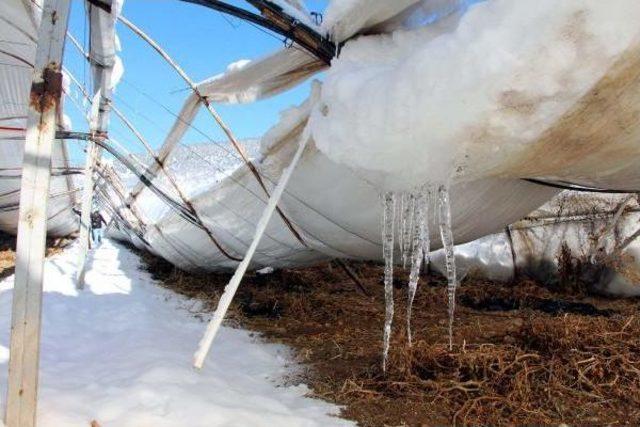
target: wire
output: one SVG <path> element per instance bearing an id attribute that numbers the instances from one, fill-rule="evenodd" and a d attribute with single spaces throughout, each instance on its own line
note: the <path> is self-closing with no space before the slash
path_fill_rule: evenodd
<path id="1" fill-rule="evenodd" d="M 5 43 L 11 45 L 19 45 L 28 46 L 32 46 L 32 44 L 24 42 L 12 41 L 13 40 L 0 39 L 0 43 Z"/>
<path id="2" fill-rule="evenodd" d="M 539 185 L 555 188 L 567 190 L 586 192 L 600 193 L 615 194 L 625 194 L 640 193 L 640 190 L 628 190 L 610 189 L 606 189 L 584 186 L 577 184 L 568 182 L 560 181 L 549 181 L 538 179 L 531 178 L 527 178 L 522 180 Z"/>
<path id="3" fill-rule="evenodd" d="M 123 78 L 122 81 L 131 87 L 137 92 L 154 103 L 159 106 L 169 114 L 203 136 L 209 142 L 215 145 L 240 162 L 244 160 L 234 151 L 215 140 L 203 131 L 191 123 L 185 121 L 168 107 L 151 95 L 136 86 L 138 85 Z M 380 244 L 346 228 L 311 206 L 287 190 L 284 193 L 321 217 L 346 232 L 376 246 L 380 246 Z M 190 150 L 190 151 L 220 172 L 226 174 L 228 179 L 229 178 L 263 203 L 264 201 L 261 197 L 238 180 L 234 178 L 232 174 L 228 174 L 229 170 L 224 170 L 201 155 L 186 143 L 179 142 L 180 145 Z M 308 230 L 302 229 L 305 233 L 334 250 L 339 251 L 321 240 L 309 232 Z M 258 171 L 261 177 L 272 185 L 276 185 L 273 180 Z M 154 125 L 159 126 L 159 124 L 151 119 L 149 119 Z M 302 228 L 299 224 L 294 222 L 298 227 Z M 138 114 L 135 110 L 134 114 Z"/>

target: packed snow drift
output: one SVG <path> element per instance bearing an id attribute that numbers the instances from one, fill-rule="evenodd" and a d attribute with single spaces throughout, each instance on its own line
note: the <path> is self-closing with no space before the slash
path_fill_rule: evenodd
<path id="1" fill-rule="evenodd" d="M 75 265 L 77 245 L 47 260 L 45 270 L 40 392 L 38 407 L 38 425 L 45 427 L 87 427 L 94 419 L 101 427 L 265 426 L 282 425 L 301 426 L 352 425 L 332 416 L 339 409 L 321 401 L 303 397 L 308 390 L 303 386 L 280 387 L 283 377 L 296 371 L 286 347 L 261 343 L 248 332 L 240 329 L 222 328 L 220 342 L 211 355 L 211 363 L 201 372 L 190 368 L 191 349 L 198 339 L 204 325 L 192 312 L 197 312 L 196 302 L 188 300 L 158 286 L 146 271 L 141 270 L 141 263 L 136 255 L 120 245 L 105 240 L 90 256 L 85 290 L 79 293 L 75 287 Z M 0 389 L 6 388 L 13 275 L 0 283 Z M 0 413 L 4 397 L 4 390 L 0 395 Z"/>

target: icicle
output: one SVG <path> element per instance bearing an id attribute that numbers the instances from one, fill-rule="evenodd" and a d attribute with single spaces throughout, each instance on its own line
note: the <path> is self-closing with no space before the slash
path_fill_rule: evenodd
<path id="1" fill-rule="evenodd" d="M 423 261 L 424 271 L 427 273 L 430 262 L 430 250 L 431 246 L 430 235 L 430 206 L 432 198 L 432 193 L 431 188 L 428 188 L 424 195 L 424 207 L 425 211 L 423 216 L 421 220 L 424 221 L 425 236 L 422 242 L 422 247 Z"/>
<path id="2" fill-rule="evenodd" d="M 419 274 L 422 262 L 425 237 L 426 225 L 427 198 L 428 194 L 422 193 L 418 193 L 413 199 L 413 226 L 411 254 L 411 269 L 409 278 L 407 308 L 407 335 L 409 347 L 412 345 L 411 321 L 412 311 L 412 307 L 416 292 L 419 278 Z"/>
<path id="3" fill-rule="evenodd" d="M 383 372 L 386 372 L 386 365 L 390 342 L 392 324 L 394 312 L 393 289 L 393 263 L 394 241 L 395 210 L 396 200 L 393 191 L 383 194 L 383 230 L 382 234 L 383 244 L 383 255 L 385 263 L 384 276 L 385 306 L 385 319 L 383 337 L 383 351 L 382 366 Z"/>
<path id="4" fill-rule="evenodd" d="M 455 308 L 455 296 L 457 284 L 454 245 L 452 233 L 449 193 L 447 187 L 441 186 L 438 191 L 438 211 L 440 231 L 443 246 L 445 253 L 448 284 L 447 288 L 448 300 L 449 330 L 449 345 L 450 351 L 453 347 L 453 327 Z"/>
<path id="5" fill-rule="evenodd" d="M 405 247 L 403 237 L 404 239 L 404 225 L 405 227 L 404 219 L 405 221 L 404 209 L 406 202 L 406 193 L 400 193 L 399 203 L 396 203 L 395 218 L 396 216 L 396 234 L 398 242 L 397 241 L 400 252 L 401 260 L 404 256 L 404 251 Z"/>
<path id="6" fill-rule="evenodd" d="M 402 232 L 402 254 L 403 268 L 406 269 L 409 256 L 412 252 L 413 219 L 414 213 L 414 194 L 409 193 L 405 195 L 402 217 L 402 225 L 403 223 Z"/>

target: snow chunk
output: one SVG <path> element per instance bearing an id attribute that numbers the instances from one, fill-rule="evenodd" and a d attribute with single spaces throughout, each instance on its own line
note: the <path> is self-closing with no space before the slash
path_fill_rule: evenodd
<path id="1" fill-rule="evenodd" d="M 327 74 L 319 103 L 312 112 L 310 125 L 317 147 L 333 160 L 357 169 L 375 171 L 386 177 L 380 184 L 388 189 L 408 189 L 426 183 L 446 183 L 454 173 L 458 179 L 475 179 L 505 165 L 512 155 L 534 141 L 597 83 L 612 65 L 638 38 L 640 31 L 636 24 L 640 18 L 640 3 L 634 0 L 603 2 L 599 0 L 542 0 L 534 2 L 493 0 L 474 5 L 464 14 L 455 28 L 432 25 L 414 30 L 397 31 L 391 35 L 365 36 L 348 43 Z M 490 135 L 473 144 L 469 141 L 480 132 Z M 355 7 L 357 0 L 345 2 L 343 7 Z"/>
<path id="2" fill-rule="evenodd" d="M 260 150 L 262 155 L 266 156 L 273 147 L 285 139 L 287 135 L 291 133 L 298 127 L 305 124 L 313 108 L 317 104 L 320 94 L 321 83 L 313 80 L 310 97 L 297 107 L 292 107 L 280 113 L 280 119 L 277 124 L 268 130 L 262 137 Z"/>
<path id="3" fill-rule="evenodd" d="M 336 41 L 343 41 L 357 33 L 363 29 L 380 23 L 395 16 L 404 10 L 420 1 L 421 0 L 332 0 L 324 15 L 323 30 L 328 34 Z"/>
<path id="4" fill-rule="evenodd" d="M 242 69 L 252 62 L 251 60 L 247 59 L 241 59 L 236 61 L 229 64 L 226 69 L 226 72 L 229 73 L 241 70 Z"/>
<path id="5" fill-rule="evenodd" d="M 267 266 L 269 267 L 265 267 L 256 271 L 256 274 L 261 275 L 266 275 L 271 274 L 275 271 L 273 267 Z"/>

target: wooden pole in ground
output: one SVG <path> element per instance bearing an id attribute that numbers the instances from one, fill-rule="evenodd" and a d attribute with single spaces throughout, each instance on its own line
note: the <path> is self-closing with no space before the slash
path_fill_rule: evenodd
<path id="1" fill-rule="evenodd" d="M 194 366 L 199 369 L 203 366 L 205 360 L 213 341 L 240 284 L 265 231 L 268 224 L 295 168 L 310 138 L 305 132 L 302 137 L 300 144 L 291 161 L 288 167 L 283 170 L 278 183 L 271 195 L 256 228 L 255 234 L 253 240 L 244 257 L 226 287 L 218 303 L 217 307 L 194 356 Z"/>
<path id="2" fill-rule="evenodd" d="M 98 157 L 98 146 L 91 140 L 87 140 L 84 177 L 83 178 L 83 186 L 84 190 L 82 195 L 80 223 L 79 242 L 78 258 L 76 274 L 76 284 L 78 289 L 84 288 L 84 281 L 86 270 L 86 255 L 89 249 L 89 241 L 90 217 L 93 199 L 93 178 L 94 170 Z"/>
<path id="3" fill-rule="evenodd" d="M 30 96 L 21 183 L 21 188 L 12 317 L 9 370 L 5 422 L 8 427 L 33 427 L 36 423 L 43 276 L 47 222 L 47 203 L 50 184 L 52 147 L 56 130 L 56 113 L 59 106 L 62 89 L 61 63 L 71 0 L 45 0 L 42 6 L 42 19 L 38 34 L 38 41 Z"/>
<path id="4" fill-rule="evenodd" d="M 362 282 L 355 272 L 351 268 L 344 260 L 340 259 L 336 259 L 335 261 L 337 265 L 341 268 L 354 283 L 362 293 L 366 296 L 371 296 L 362 283 Z"/>
<path id="5" fill-rule="evenodd" d="M 113 87 L 111 80 L 112 73 L 115 62 L 115 43 L 105 43 L 106 39 L 111 38 L 115 39 L 115 31 L 113 27 L 116 18 L 110 8 L 113 0 L 101 1 L 103 6 L 108 5 L 109 9 L 91 5 L 89 12 L 91 43 L 90 61 L 94 72 L 94 91 L 97 100 L 92 106 L 92 113 L 90 127 L 95 138 L 106 138 L 111 108 Z M 101 148 L 92 140 L 87 140 L 87 148 L 84 181 L 84 190 L 81 207 L 80 244 L 77 265 L 76 287 L 81 290 L 84 286 L 84 278 L 86 271 L 86 258 L 89 247 L 89 226 L 93 197 L 94 186 L 93 180 L 96 164 L 101 154 Z"/>

